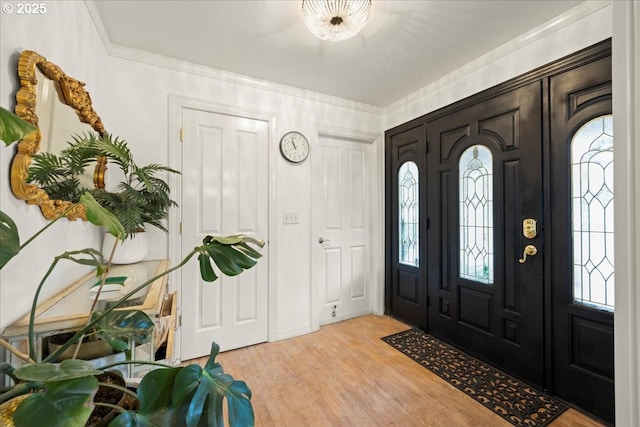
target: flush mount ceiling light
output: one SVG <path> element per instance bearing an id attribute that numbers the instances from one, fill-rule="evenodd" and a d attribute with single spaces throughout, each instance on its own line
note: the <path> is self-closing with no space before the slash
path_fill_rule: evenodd
<path id="1" fill-rule="evenodd" d="M 347 39 L 356 35 L 365 25 L 369 17 L 371 6 L 371 0 L 303 0 L 302 5 L 302 11 L 305 23 L 311 32 L 320 39 L 332 41 L 339 41 Z"/>

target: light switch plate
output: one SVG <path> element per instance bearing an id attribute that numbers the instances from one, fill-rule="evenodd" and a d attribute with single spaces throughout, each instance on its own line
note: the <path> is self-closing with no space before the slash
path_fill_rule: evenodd
<path id="1" fill-rule="evenodd" d="M 299 222 L 298 212 L 289 212 L 283 214 L 283 224 L 298 224 Z"/>

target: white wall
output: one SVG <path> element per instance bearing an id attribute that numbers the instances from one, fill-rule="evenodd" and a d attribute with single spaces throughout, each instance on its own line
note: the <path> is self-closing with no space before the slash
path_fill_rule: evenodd
<path id="1" fill-rule="evenodd" d="M 108 126 L 109 96 L 109 88 L 107 84 L 108 64 L 106 52 L 83 2 L 75 1 L 47 2 L 48 9 L 44 15 L 24 15 L 0 13 L 0 105 L 13 111 L 15 104 L 15 94 L 19 86 L 17 75 L 17 62 L 20 52 L 27 49 L 35 51 L 59 66 L 69 75 L 79 80 L 86 82 L 97 112 Z M 0 330 L 17 318 L 27 313 L 30 307 L 34 290 L 55 256 L 65 251 L 90 247 L 97 248 L 100 242 L 100 230 L 94 226 L 78 221 L 72 222 L 64 219 L 54 224 L 47 232 L 9 263 L 0 273 Z M 15 151 L 15 146 L 5 147 L 3 143 L 0 152 L 0 168 L 3 172 L 0 181 L 0 209 L 11 216 L 17 224 L 23 241 L 48 222 L 42 215 L 39 209 L 15 198 L 10 189 L 9 177 L 10 163 Z M 73 279 L 86 273 L 86 269 L 65 261 L 46 285 L 43 297 L 49 296 Z"/>
<path id="2" fill-rule="evenodd" d="M 385 108 L 385 130 L 428 113 L 539 67 L 610 37 L 612 33 L 612 7 L 610 2 L 594 1 L 587 1 L 531 31 L 489 52 L 410 95 Z"/>

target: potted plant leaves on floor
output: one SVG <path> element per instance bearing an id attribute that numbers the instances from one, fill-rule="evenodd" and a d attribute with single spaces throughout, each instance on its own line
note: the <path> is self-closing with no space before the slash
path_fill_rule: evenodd
<path id="1" fill-rule="evenodd" d="M 13 384 L 0 390 L 0 419 L 8 426 L 29 427 L 42 425 L 45 421 L 48 427 L 83 427 L 97 403 L 92 399 L 98 388 L 98 376 L 115 367 L 107 365 L 95 368 L 87 361 L 72 359 L 52 364 L 62 352 L 74 345 L 86 334 L 97 329 L 106 332 L 102 323 L 119 313 L 114 311 L 130 297 L 159 278 L 184 267 L 197 254 L 202 279 L 206 281 L 217 280 L 214 263 L 222 274 L 236 275 L 253 266 L 261 255 L 251 245 L 262 247 L 263 242 L 244 236 L 217 237 L 207 236 L 200 246 L 194 248 L 180 263 L 137 287 L 107 309 L 93 314 L 85 326 L 60 348 L 38 362 L 33 325 L 38 298 L 52 271 L 61 261 L 70 261 L 95 267 L 97 276 L 104 278 L 106 269 L 100 252 L 92 248 L 70 251 L 55 257 L 51 266 L 39 284 L 33 298 L 28 337 L 28 354 L 0 338 L 0 344 L 23 362 L 15 366 L 9 363 L 0 363 L 0 370 Z M 197 365 L 174 367 L 160 366 L 143 377 L 138 390 L 139 410 L 114 406 L 119 413 L 109 426 L 216 426 L 224 424 L 223 401 L 227 402 L 227 418 L 231 427 L 252 426 L 254 421 L 250 390 L 244 382 L 236 380 L 224 372 L 221 365 L 214 361 L 220 349 L 216 343 L 212 343 L 210 356 L 204 367 Z M 64 216 L 54 219 L 25 242 L 21 243 L 16 223 L 6 214 L 0 211 L 0 268 L 18 256 L 21 250 Z M 125 231 L 115 216 L 98 204 L 89 192 L 84 192 L 78 202 L 84 205 L 90 222 L 107 228 L 112 235 L 124 237 Z M 0 106 L 0 139 L 8 145 L 34 129 Z M 110 337 L 125 342 L 135 338 L 129 331 Z"/>

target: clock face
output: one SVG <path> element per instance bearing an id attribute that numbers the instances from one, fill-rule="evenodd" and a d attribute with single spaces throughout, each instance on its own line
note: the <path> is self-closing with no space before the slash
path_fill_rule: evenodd
<path id="1" fill-rule="evenodd" d="M 302 134 L 296 131 L 292 131 L 285 134 L 280 141 L 280 150 L 284 158 L 291 162 L 296 163 L 304 161 L 309 156 L 309 143 L 306 137 Z"/>

